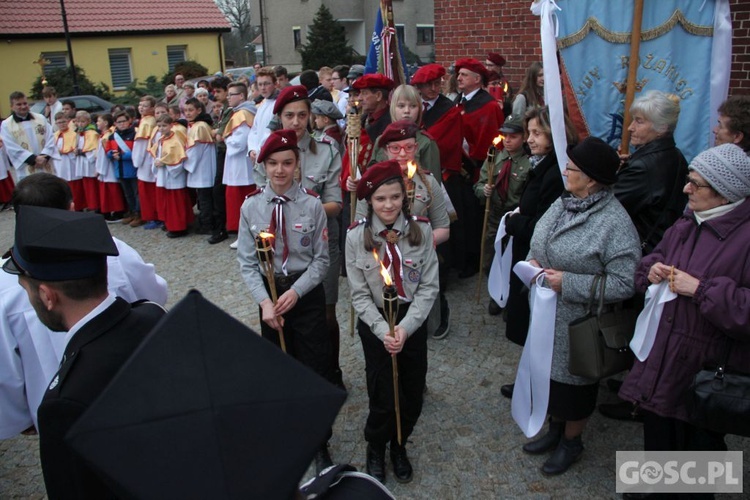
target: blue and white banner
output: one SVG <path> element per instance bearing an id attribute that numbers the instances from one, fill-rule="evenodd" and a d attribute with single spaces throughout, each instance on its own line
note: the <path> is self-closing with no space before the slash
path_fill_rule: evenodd
<path id="1" fill-rule="evenodd" d="M 389 59 L 387 67 L 383 57 L 384 37 L 388 36 L 390 40 L 388 43 L 396 43 L 402 65 L 404 75 L 407 81 L 409 77 L 408 70 L 405 65 L 405 60 L 402 45 L 402 40 L 399 40 L 395 30 L 384 30 L 384 25 L 382 15 L 382 10 L 379 6 L 377 13 L 375 24 L 367 57 L 365 64 L 365 74 L 378 73 L 385 75 L 393 79 L 392 63 Z"/>
<path id="2" fill-rule="evenodd" d="M 676 143 L 688 160 L 713 144 L 712 128 L 717 120 L 717 108 L 727 96 L 731 59 L 731 24 L 728 0 L 680 1 L 676 0 L 644 1 L 635 98 L 650 90 L 659 90 L 680 97 L 681 111 L 675 134 Z M 590 135 L 602 138 L 617 149 L 621 142 L 627 75 L 630 62 L 630 40 L 635 1 L 631 0 L 614 1 L 600 0 L 557 0 L 557 39 L 570 85 L 568 108 L 573 116 L 580 114 Z"/>

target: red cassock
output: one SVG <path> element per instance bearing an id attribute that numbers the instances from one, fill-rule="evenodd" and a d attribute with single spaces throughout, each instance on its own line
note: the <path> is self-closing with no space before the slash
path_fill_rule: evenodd
<path id="1" fill-rule="evenodd" d="M 155 192 L 156 188 L 156 183 L 143 181 L 139 179 L 138 184 L 139 201 L 141 210 L 141 220 L 148 221 L 159 220 L 157 215 L 156 196 Z M 150 168 L 150 166 L 146 166 L 143 168 Z"/>
<path id="2" fill-rule="evenodd" d="M 464 137 L 469 145 L 469 158 L 481 162 L 485 160 L 493 139 L 497 136 L 504 119 L 503 110 L 495 99 L 487 92 L 480 89 L 470 101 L 459 105 L 462 115 L 463 131 Z"/>
<path id="3" fill-rule="evenodd" d="M 86 197 L 86 192 L 85 192 L 82 179 L 67 181 L 72 193 L 74 205 L 76 210 L 80 211 L 87 208 Z"/>
<path id="4" fill-rule="evenodd" d="M 99 194 L 99 182 L 97 178 L 93 177 L 83 177 L 81 180 L 82 187 L 85 194 L 86 206 L 90 210 L 100 211 Z"/>
<path id="5" fill-rule="evenodd" d="M 123 212 L 127 210 L 125 201 L 121 185 L 119 183 L 107 182 L 99 182 L 98 185 L 100 205 L 100 210 L 102 213 L 119 212 Z"/>
<path id="6" fill-rule="evenodd" d="M 460 172 L 462 155 L 462 144 L 463 140 L 462 127 L 461 109 L 446 97 L 440 96 L 433 107 L 426 112 L 423 117 L 423 125 L 426 131 L 439 147 L 441 166 L 443 173 L 443 180 L 447 180 L 451 174 Z"/>
<path id="7" fill-rule="evenodd" d="M 0 181 L 0 203 L 7 203 L 11 201 L 12 195 L 15 185 L 12 177 L 9 173 L 6 178 Z"/>
<path id="8" fill-rule="evenodd" d="M 168 231 L 174 232 L 185 231 L 194 219 L 194 215 L 189 193 L 187 188 L 181 188 L 179 189 L 164 189 L 162 193 L 162 201 L 165 212 L 163 220 Z"/>

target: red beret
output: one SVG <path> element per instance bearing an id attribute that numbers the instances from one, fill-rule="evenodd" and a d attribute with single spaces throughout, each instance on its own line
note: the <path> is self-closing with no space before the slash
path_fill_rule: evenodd
<path id="1" fill-rule="evenodd" d="M 378 143 L 381 148 L 385 148 L 389 143 L 410 138 L 415 138 L 419 128 L 412 120 L 399 120 L 388 125 L 379 137 Z"/>
<path id="2" fill-rule="evenodd" d="M 411 82 L 412 85 L 416 85 L 430 82 L 439 78 L 442 78 L 446 73 L 445 68 L 439 64 L 435 63 L 431 63 L 421 67 L 416 71 L 412 77 Z"/>
<path id="3" fill-rule="evenodd" d="M 257 158 L 257 163 L 262 163 L 269 156 L 274 153 L 287 150 L 292 150 L 297 148 L 297 139 L 296 132 L 290 129 L 283 129 L 271 133 L 264 143 Z"/>
<path id="4" fill-rule="evenodd" d="M 391 179 L 398 178 L 402 178 L 402 171 L 398 162 L 394 160 L 389 160 L 374 164 L 367 169 L 358 182 L 356 193 L 358 200 L 369 198 L 377 188 L 385 182 Z"/>
<path id="5" fill-rule="evenodd" d="M 486 82 L 488 77 L 488 71 L 484 65 L 479 61 L 475 59 L 471 58 L 457 60 L 455 64 L 455 70 L 457 74 L 462 68 L 473 72 L 479 74 L 484 82 Z"/>
<path id="6" fill-rule="evenodd" d="M 487 54 L 487 59 L 499 67 L 503 67 L 506 63 L 506 59 L 504 57 L 497 53 L 495 53 L 491 52 Z"/>
<path id="7" fill-rule="evenodd" d="M 393 80 L 379 73 L 370 73 L 372 74 L 367 74 L 357 79 L 352 86 L 353 88 L 358 90 L 370 88 L 382 88 L 390 91 L 396 86 Z"/>
<path id="8" fill-rule="evenodd" d="M 273 112 L 275 114 L 279 114 L 285 105 L 291 102 L 303 100 L 308 98 L 308 93 L 306 87 L 299 85 L 294 86 L 289 86 L 282 89 L 277 98 L 274 105 Z"/>

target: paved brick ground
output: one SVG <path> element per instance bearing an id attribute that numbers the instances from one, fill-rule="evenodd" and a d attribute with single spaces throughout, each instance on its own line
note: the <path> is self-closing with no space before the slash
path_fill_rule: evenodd
<path id="1" fill-rule="evenodd" d="M 478 305 L 475 300 L 475 279 L 459 281 L 453 276 L 448 294 L 453 312 L 451 334 L 442 341 L 429 340 L 428 392 L 422 416 L 407 448 L 416 471 L 413 482 L 406 485 L 395 483 L 390 472 L 386 484 L 398 498 L 482 499 L 489 498 L 615 498 L 615 450 L 641 450 L 641 432 L 638 424 L 617 422 L 594 415 L 584 436 L 586 451 L 581 461 L 562 477 L 544 478 L 538 469 L 546 458 L 525 455 L 520 448 L 526 440 L 511 419 L 509 401 L 499 395 L 500 386 L 513 380 L 520 349 L 505 340 L 502 322 L 486 314 L 486 295 Z M 197 235 L 169 241 L 161 231 L 148 231 L 113 225 L 112 233 L 138 249 L 146 261 L 153 262 L 170 284 L 170 306 L 192 288 L 200 290 L 204 296 L 252 327 L 258 328 L 257 310 L 239 275 L 235 254 L 227 242 L 212 247 Z M 362 433 L 367 407 L 363 359 L 358 338 L 349 336 L 348 293 L 346 282 L 342 280 L 338 315 L 342 326 L 341 361 L 349 396 L 337 419 L 331 444 L 333 459 L 364 469 L 365 444 Z M 38 460 L 38 440 L 34 437 L 20 437 L 0 442 L 0 498 L 45 498 Z M 745 451 L 744 481 L 750 485 L 750 439 L 729 437 L 730 449 Z M 12 243 L 13 213 L 0 213 L 0 247 L 7 248 Z M 611 400 L 615 397 L 602 388 L 599 401 Z"/>

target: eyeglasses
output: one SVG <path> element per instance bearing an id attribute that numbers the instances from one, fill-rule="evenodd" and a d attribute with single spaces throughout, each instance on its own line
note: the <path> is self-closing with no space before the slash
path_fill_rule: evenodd
<path id="1" fill-rule="evenodd" d="M 230 93 L 232 92 L 228 93 L 228 96 L 239 96 L 243 94 L 239 93 Z"/>
<path id="2" fill-rule="evenodd" d="M 712 187 L 711 186 L 707 184 L 698 184 L 698 182 L 688 176 L 686 176 L 685 183 L 690 185 L 693 189 L 708 188 Z"/>
<path id="3" fill-rule="evenodd" d="M 116 123 L 119 124 L 125 124 L 129 122 L 129 120 L 117 120 Z"/>
<path id="4" fill-rule="evenodd" d="M 417 148 L 417 143 L 413 143 L 401 146 L 396 144 L 388 144 L 386 147 L 388 152 L 392 154 L 398 154 L 403 149 L 406 153 L 413 153 Z"/>

